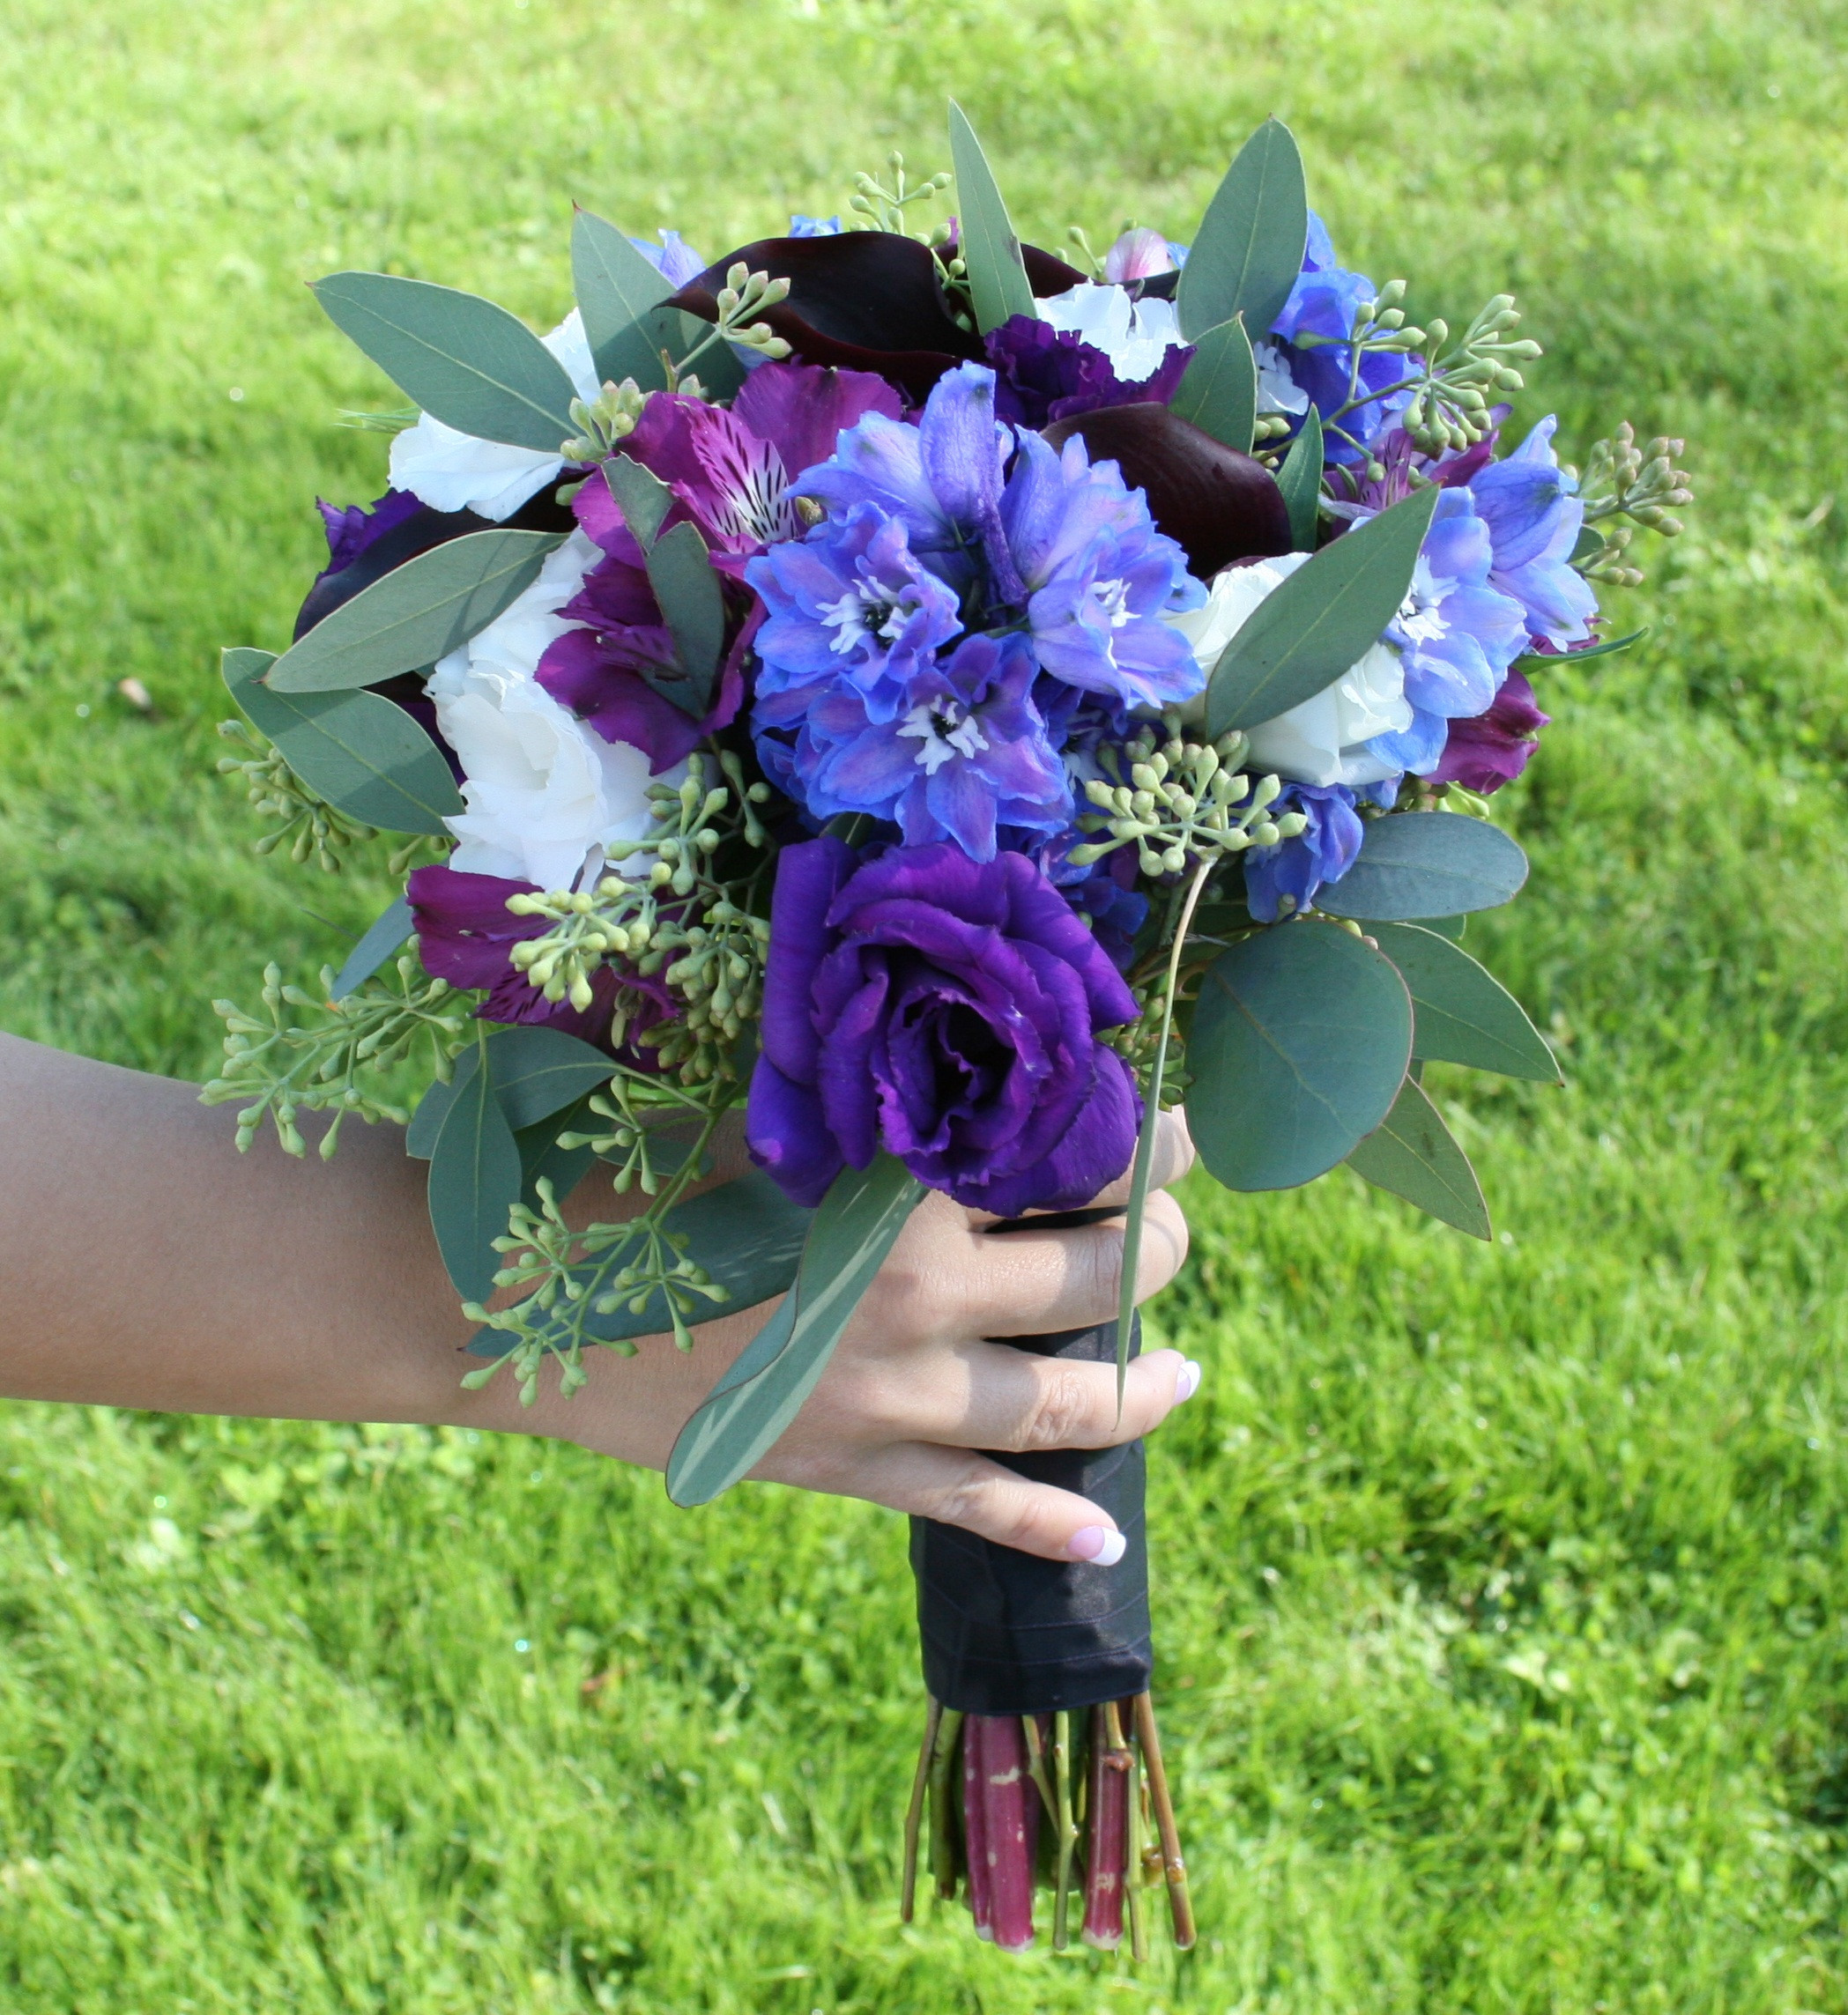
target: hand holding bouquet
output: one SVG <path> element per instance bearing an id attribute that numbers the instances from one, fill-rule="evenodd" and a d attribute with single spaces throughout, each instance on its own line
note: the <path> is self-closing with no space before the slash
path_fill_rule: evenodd
<path id="1" fill-rule="evenodd" d="M 331 551 L 286 651 L 226 654 L 252 796 L 301 860 L 397 833 L 404 891 L 315 998 L 270 973 L 258 1013 L 228 1004 L 226 1070 L 205 1096 L 241 1100 L 241 1140 L 269 1119 L 296 1153 L 300 1110 L 389 1116 L 407 1120 L 445 1263 L 479 1329 L 471 1379 L 585 1380 L 587 1353 L 783 1298 L 682 1432 L 667 1478 L 677 1502 L 704 1503 L 751 1471 L 790 1426 L 918 1199 L 934 1189 L 1008 1232 L 1122 1215 L 1125 1248 L 1120 1320 L 1022 1345 L 1124 1366 L 1134 1347 L 1133 1281 L 1159 1115 L 1183 1102 L 1204 1166 L 1235 1190 L 1294 1187 L 1341 1163 L 1464 1231 L 1488 1235 L 1478 1182 L 1420 1081 L 1435 1059 L 1550 1081 L 1555 1063 L 1521 1009 L 1459 945 L 1465 915 L 1513 896 L 1526 863 L 1488 812 L 1546 725 L 1529 675 L 1608 649 L 1595 584 L 1633 580 L 1631 527 L 1675 530 L 1678 441 L 1599 443 L 1581 478 L 1557 462 L 1548 419 L 1503 453 L 1506 401 L 1537 349 L 1499 295 L 1458 336 L 1337 262 L 1287 129 L 1268 122 L 1236 159 L 1187 248 L 1137 227 L 1078 266 L 1020 242 L 974 134 L 952 108 L 956 215 L 919 223 L 950 182 L 860 180 L 855 227 L 805 218 L 708 266 L 672 233 L 648 245 L 580 211 L 572 234 L 576 307 L 543 340 L 491 302 L 417 280 L 345 272 L 319 284 L 321 304 L 419 409 L 391 417 L 390 488 L 373 507 L 324 510 Z M 1141 1446 L 1004 1458 L 1103 1508 L 1089 1559 L 1048 1563 L 923 1520 L 913 1531 L 931 1715 L 909 1821 L 906 1910 L 925 1837 L 940 1894 L 965 1880 L 978 1928 L 1008 1947 L 1032 1942 L 1036 1869 L 1053 1890 L 1053 1937 L 1145 1941 L 1140 1881 L 1166 1881 L 1181 1943 L 1192 1923 L 1151 1705 Z M 561 1203 L 597 1166 L 640 1213 L 584 1226 Z M 740 1107 L 756 1173 L 705 1188 L 719 1126 Z M 1091 1205 L 1127 1174 L 1125 1211 Z"/>

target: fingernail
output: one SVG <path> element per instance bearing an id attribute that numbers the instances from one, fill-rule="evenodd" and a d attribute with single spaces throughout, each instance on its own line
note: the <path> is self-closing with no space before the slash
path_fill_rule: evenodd
<path id="1" fill-rule="evenodd" d="M 1175 1396 L 1176 1404 L 1190 1399 L 1199 1389 L 1203 1376 L 1202 1367 L 1196 1360 L 1186 1360 L 1178 1376 Z"/>
<path id="2" fill-rule="evenodd" d="M 1067 1544 L 1068 1556 L 1075 1560 L 1089 1562 L 1104 1567 L 1113 1566 L 1122 1559 L 1126 1550 L 1126 1540 L 1119 1530 L 1094 1526 L 1082 1529 L 1072 1536 Z"/>

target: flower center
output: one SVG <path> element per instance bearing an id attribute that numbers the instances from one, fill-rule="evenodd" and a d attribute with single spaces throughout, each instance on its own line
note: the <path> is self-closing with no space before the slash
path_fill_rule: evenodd
<path id="1" fill-rule="evenodd" d="M 990 747 L 975 715 L 951 699 L 940 699 L 912 708 L 896 731 L 899 736 L 919 740 L 915 760 L 931 775 L 954 757 L 971 758 Z"/>
<path id="2" fill-rule="evenodd" d="M 803 527 L 788 491 L 789 477 L 777 448 L 738 427 L 704 428 L 695 441 L 696 452 L 715 492 L 702 510 L 714 531 L 731 544 L 745 545 L 767 544 L 801 536 Z"/>
<path id="3" fill-rule="evenodd" d="M 894 591 L 878 582 L 862 579 L 835 603 L 820 604 L 821 622 L 837 632 L 829 647 L 835 655 L 844 655 L 864 641 L 896 641 L 902 634 L 905 614 L 902 590 Z"/>
<path id="4" fill-rule="evenodd" d="M 1435 641 L 1447 633 L 1451 624 L 1442 612 L 1442 604 L 1457 584 L 1454 579 L 1435 576 L 1421 556 L 1417 563 L 1411 586 L 1398 614 L 1398 626 L 1410 642 L 1420 644 Z"/>

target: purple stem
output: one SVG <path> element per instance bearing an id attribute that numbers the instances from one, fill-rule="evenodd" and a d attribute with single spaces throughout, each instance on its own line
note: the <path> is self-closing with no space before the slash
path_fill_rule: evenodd
<path id="1" fill-rule="evenodd" d="M 1131 1757 L 1126 1748 L 1111 1741 L 1114 1715 L 1108 1708 L 1094 1708 L 1091 1719 L 1085 1914 L 1081 1937 L 1087 1945 L 1114 1951 L 1122 1940 L 1127 1853 L 1127 1822 Z"/>
<path id="2" fill-rule="evenodd" d="M 991 1897 L 994 1942 L 1002 1950 L 1020 1952 L 1035 1943 L 1034 1908 L 1035 1860 L 1040 1800 L 1029 1772 L 1023 1730 L 1019 1717 L 983 1717 L 982 1757 L 983 1766 L 984 1827 L 991 1872 Z"/>
<path id="3" fill-rule="evenodd" d="M 962 1730 L 963 1782 L 968 1897 L 978 1937 L 992 1939 L 991 1878 L 983 1782 L 985 1760 L 983 1732 L 988 1719 L 969 1714 L 965 1719 Z"/>

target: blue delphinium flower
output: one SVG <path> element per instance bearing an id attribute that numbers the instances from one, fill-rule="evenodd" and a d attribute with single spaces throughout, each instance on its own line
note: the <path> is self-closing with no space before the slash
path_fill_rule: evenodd
<path id="1" fill-rule="evenodd" d="M 1357 802 L 1369 801 L 1388 810 L 1397 798 L 1398 779 L 1356 789 L 1287 782 L 1268 809 L 1273 818 L 1300 811 L 1308 822 L 1301 833 L 1269 848 L 1253 848 L 1243 855 L 1247 906 L 1255 920 L 1267 924 L 1310 907 L 1323 885 L 1339 880 L 1354 863 L 1364 835 L 1364 826 L 1356 810 Z"/>
<path id="2" fill-rule="evenodd" d="M 1478 716 L 1492 704 L 1513 660 L 1527 644 L 1526 621 L 1521 604 L 1489 584 L 1493 554 L 1489 527 L 1474 509 L 1469 491 L 1449 488 L 1441 493 L 1403 606 L 1384 636 L 1401 655 L 1405 698 L 1413 710 L 1413 723 L 1403 730 L 1375 737 L 1367 745 L 1377 757 L 1400 770 L 1428 774 L 1444 753 L 1450 720 Z"/>
<path id="3" fill-rule="evenodd" d="M 1283 374 L 1312 402 L 1325 422 L 1331 420 L 1349 398 L 1354 363 L 1349 337 L 1361 304 L 1377 298 L 1378 290 L 1368 277 L 1340 267 L 1326 226 L 1311 212 L 1303 270 L 1271 330 L 1281 344 L 1258 346 L 1269 354 L 1260 359 L 1275 377 Z M 1340 433 L 1330 429 L 1326 451 L 1330 462 L 1349 463 L 1362 459 L 1356 442 L 1371 445 L 1411 399 L 1410 389 L 1368 400 L 1339 420 Z M 1383 391 L 1412 374 L 1413 360 L 1397 353 L 1368 352 L 1360 362 L 1359 391 Z M 1280 410 L 1295 410 L 1293 400 L 1277 400 Z"/>
<path id="4" fill-rule="evenodd" d="M 823 820 L 844 812 L 865 813 L 897 824 L 910 847 L 951 839 L 974 860 L 988 861 L 996 856 L 998 825 L 1048 835 L 1069 828 L 1075 813 L 1065 769 L 1032 697 L 1037 667 L 1029 641 L 1017 634 L 967 636 L 950 652 L 922 664 L 904 682 L 896 708 L 868 706 L 869 696 L 845 681 L 768 699 L 756 712 L 760 746 L 813 818 Z M 775 759 L 766 746 L 782 745 Z"/>
<path id="5" fill-rule="evenodd" d="M 660 242 L 633 237 L 629 241 L 676 287 L 684 286 L 705 270 L 706 262 L 683 241 L 679 231 L 664 229 L 660 233 Z"/>
<path id="6" fill-rule="evenodd" d="M 1584 522 L 1584 507 L 1569 476 L 1560 469 L 1552 442 L 1557 419 L 1550 415 L 1536 426 L 1517 450 L 1473 475 L 1467 487 L 1492 544 L 1491 585 L 1522 606 L 1527 636 L 1563 650 L 1588 641 L 1598 605 L 1593 588 L 1569 565 Z"/>
<path id="7" fill-rule="evenodd" d="M 841 234 L 843 227 L 838 215 L 824 219 L 798 214 L 791 216 L 788 235 L 793 238 L 825 237 Z"/>

